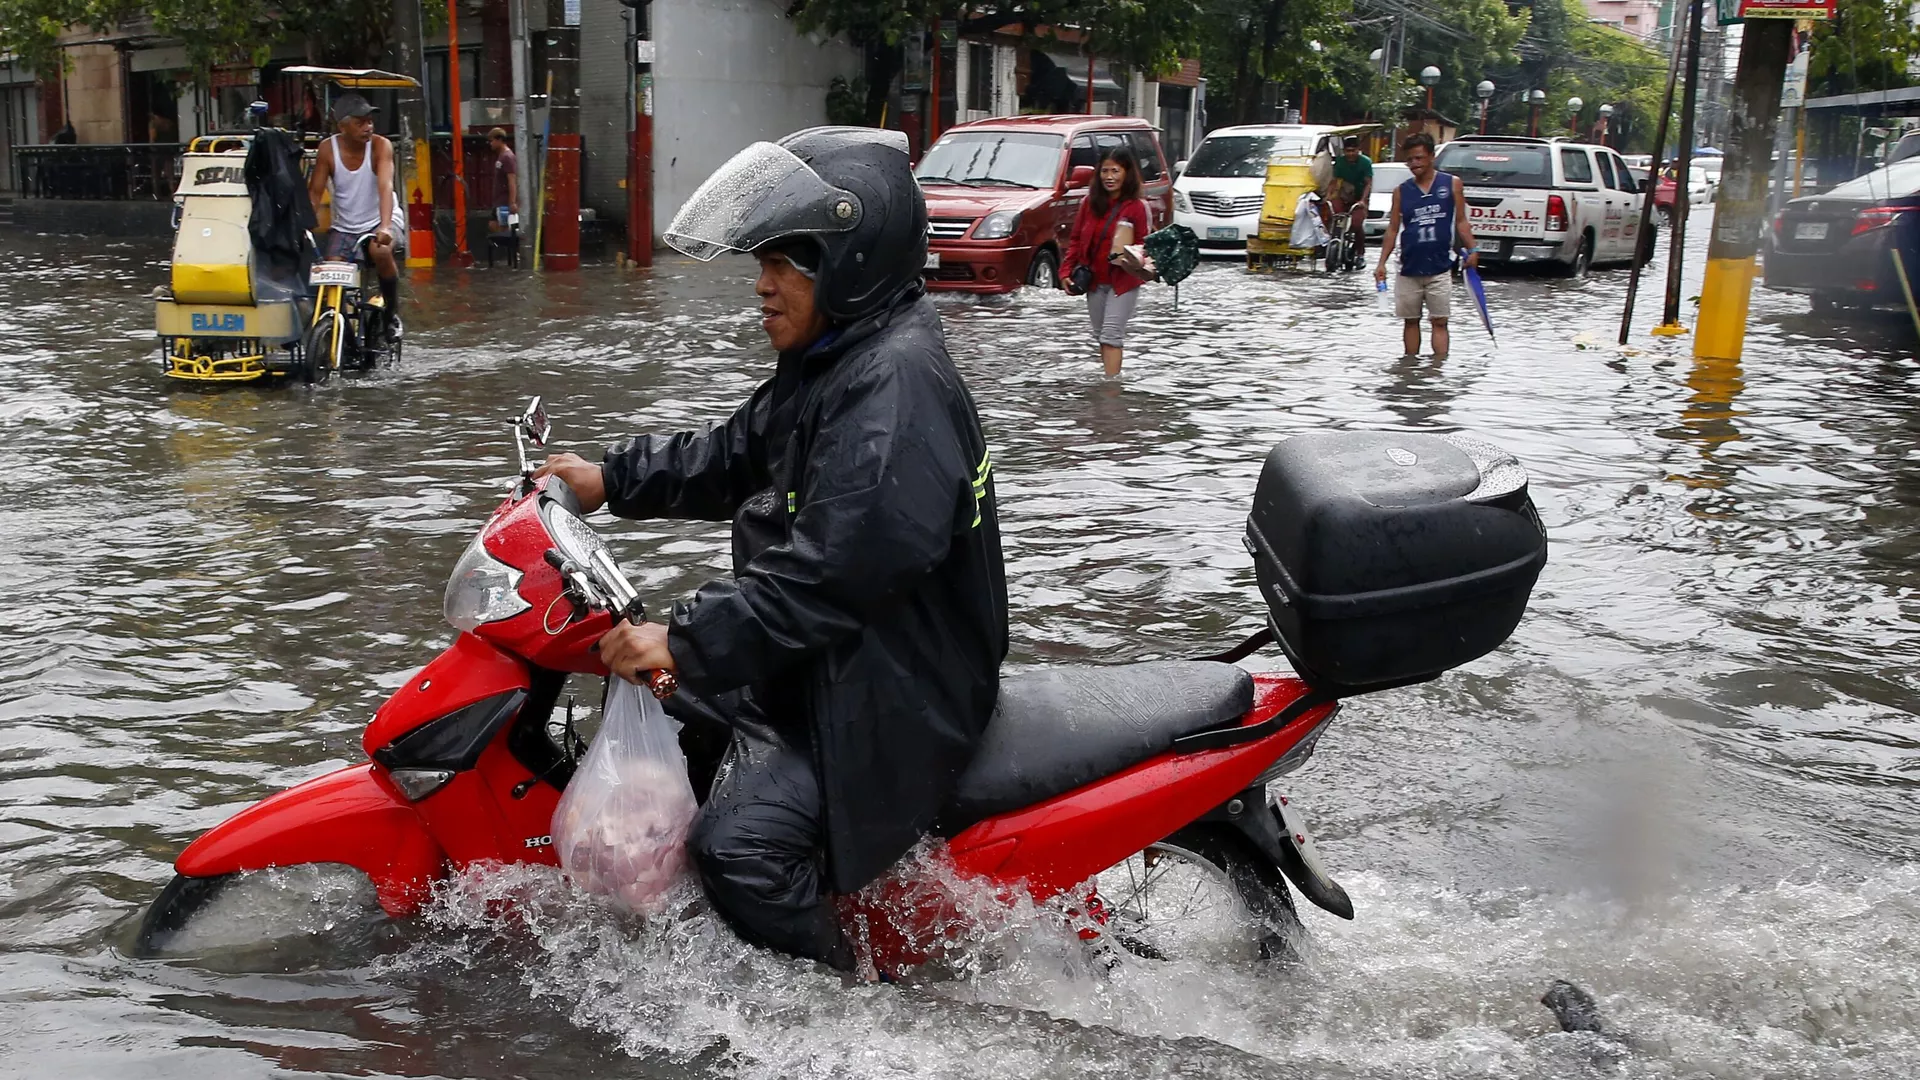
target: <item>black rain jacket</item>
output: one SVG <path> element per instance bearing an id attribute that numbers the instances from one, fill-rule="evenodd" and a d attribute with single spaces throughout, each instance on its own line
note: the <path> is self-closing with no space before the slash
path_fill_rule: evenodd
<path id="1" fill-rule="evenodd" d="M 709 582 L 673 611 L 668 640 L 683 686 L 706 697 L 745 687 L 774 724 L 805 724 L 824 793 L 828 879 L 834 892 L 851 892 L 879 875 L 930 829 L 972 755 L 996 703 L 999 668 L 1008 647 L 1006 593 L 990 459 L 973 401 L 948 353 L 932 303 L 916 294 L 806 350 L 782 353 L 775 375 L 724 423 L 701 432 L 644 437 L 608 450 L 603 462 L 609 509 L 620 516 L 732 520 L 734 576 Z"/>
<path id="2" fill-rule="evenodd" d="M 302 171 L 303 149 L 291 134 L 278 128 L 260 128 L 249 146 L 242 172 L 252 200 L 248 226 L 252 248 L 264 257 L 273 276 L 286 279 L 297 278 L 302 289 L 313 256 L 309 233 L 316 225 L 316 217 L 309 198 L 306 177 Z"/>

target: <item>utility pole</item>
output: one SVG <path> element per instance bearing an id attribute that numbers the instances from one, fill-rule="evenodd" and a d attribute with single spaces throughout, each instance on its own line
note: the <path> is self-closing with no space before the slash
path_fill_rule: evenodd
<path id="1" fill-rule="evenodd" d="M 430 159 L 424 96 L 420 85 L 397 90 L 398 138 L 395 144 L 398 178 L 395 195 L 402 203 L 408 234 L 406 264 L 410 267 L 432 267 L 436 261 Z M 423 52 L 420 0 L 399 0 L 394 5 L 393 53 L 399 74 L 414 75 L 420 71 Z"/>
<path id="2" fill-rule="evenodd" d="M 1791 56 L 1793 35 L 1791 19 L 1765 18 L 1747 20 L 1731 101 L 1726 166 L 1716 201 L 1716 212 L 1701 297 L 1694 354 L 1697 359 L 1737 360 L 1741 358 L 1758 248 L 1766 212 L 1769 160 L 1777 121 L 1783 77 Z"/>
<path id="3" fill-rule="evenodd" d="M 1679 67 L 1680 53 L 1677 39 L 1670 30 L 1668 36 L 1671 47 L 1669 66 L 1654 143 L 1653 167 L 1650 171 L 1639 214 L 1637 244 L 1644 244 L 1649 254 L 1653 249 L 1652 219 L 1659 172 L 1668 133 Z M 1643 265 L 1637 247 L 1631 265 L 1619 336 L 1619 344 L 1627 345 Z M 1683 7 L 1681 17 L 1685 16 Z"/>
<path id="4" fill-rule="evenodd" d="M 511 110 L 516 168 L 515 181 L 519 196 L 518 217 L 523 224 L 534 221 L 534 199 L 532 141 L 528 99 L 529 93 L 529 48 L 526 0 L 508 0 L 510 43 Z"/>
<path id="5" fill-rule="evenodd" d="M 580 132 L 579 74 L 579 34 L 582 0 L 548 0 L 548 68 L 552 86 L 549 98 L 549 140 L 547 148 L 546 205 L 541 226 L 546 266 L 555 270 L 573 270 L 579 267 L 579 226 L 582 143 Z"/>
<path id="6" fill-rule="evenodd" d="M 1688 19 L 1686 72 L 1680 120 L 1679 146 L 1675 162 L 1675 189 L 1671 220 L 1667 287 L 1662 322 L 1650 331 L 1656 336 L 1677 336 L 1687 332 L 1679 322 L 1685 233 L 1690 207 L 1690 173 L 1699 72 L 1701 32 L 1705 15 L 1703 0 L 1691 0 Z"/>

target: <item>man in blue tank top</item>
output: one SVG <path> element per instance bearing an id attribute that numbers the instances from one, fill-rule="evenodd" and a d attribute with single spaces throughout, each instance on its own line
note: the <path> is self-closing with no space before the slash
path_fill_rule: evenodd
<path id="1" fill-rule="evenodd" d="M 1450 346 L 1449 327 L 1452 257 L 1456 246 L 1466 252 L 1466 266 L 1477 267 L 1477 254 L 1467 218 L 1463 191 L 1453 176 L 1434 170 L 1434 140 L 1426 133 L 1414 133 L 1403 140 L 1399 149 L 1413 177 L 1395 189 L 1389 220 L 1375 272 L 1376 282 L 1385 282 L 1387 261 L 1400 241 L 1401 257 L 1395 292 L 1395 312 L 1403 321 L 1403 340 L 1406 356 L 1415 357 L 1420 347 L 1419 321 L 1423 306 L 1432 326 L 1433 357 L 1444 361 Z"/>

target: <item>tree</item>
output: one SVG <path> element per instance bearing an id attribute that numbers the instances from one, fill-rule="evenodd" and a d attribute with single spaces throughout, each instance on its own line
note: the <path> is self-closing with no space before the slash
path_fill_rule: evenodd
<path id="1" fill-rule="evenodd" d="M 1443 72 L 1434 97 L 1436 110 L 1460 120 L 1471 114 L 1476 102 L 1471 88 L 1492 68 L 1519 62 L 1514 50 L 1529 22 L 1526 10 L 1510 11 L 1502 0 L 1209 0 L 1207 49 L 1202 55 L 1212 97 L 1230 102 L 1223 116 L 1235 123 L 1259 119 L 1268 86 L 1277 84 L 1281 96 L 1292 98 L 1301 84 L 1312 87 L 1315 119 L 1395 121 L 1401 110 L 1423 98 L 1409 74 L 1431 64 Z M 1405 25 L 1405 53 L 1388 73 L 1369 55 L 1395 33 L 1401 19 Z M 1309 45 L 1316 40 L 1323 46 L 1317 53 Z"/>
<path id="2" fill-rule="evenodd" d="M 178 39 L 185 45 L 191 67 L 203 75 L 214 66 L 235 63 L 263 63 L 274 43 L 299 38 L 308 41 L 311 61 L 346 66 L 366 66 L 384 53 L 392 21 L 392 0 L 0 0 L 0 51 L 11 51 L 36 70 L 54 72 L 60 63 L 59 35 L 75 25 L 102 32 L 145 21 L 159 34 Z"/>
<path id="3" fill-rule="evenodd" d="M 1614 105 L 1609 141 L 1619 149 L 1651 150 L 1663 91 L 1668 59 L 1633 36 L 1612 27 L 1591 23 L 1581 0 L 1534 0 L 1526 33 L 1516 46 L 1519 63 L 1487 72 L 1499 88 L 1495 106 L 1490 112 L 1489 131 L 1525 133 L 1531 111 L 1525 95 L 1536 88 L 1546 92 L 1547 102 L 1539 120 L 1542 135 L 1573 130 L 1584 138 L 1595 129 L 1601 104 Z M 1572 97 L 1581 97 L 1584 106 L 1576 122 L 1570 124 L 1565 105 Z"/>
<path id="4" fill-rule="evenodd" d="M 1270 85 L 1292 98 L 1290 90 L 1325 84 L 1335 71 L 1335 58 L 1328 45 L 1338 46 L 1344 38 L 1342 20 L 1351 10 L 1350 0 L 1207 0 L 1200 58 L 1209 81 L 1209 97 L 1220 105 L 1209 110 L 1213 117 L 1234 125 L 1258 120 Z M 1317 52 L 1309 44 L 1317 40 L 1323 46 Z"/>
<path id="5" fill-rule="evenodd" d="M 1912 57 L 1920 53 L 1920 29 L 1910 13 L 1910 4 L 1893 0 L 1839 0 L 1833 20 L 1815 23 L 1809 57 L 1808 86 L 1809 97 L 1901 88 L 1914 82 L 1907 69 Z"/>
<path id="6" fill-rule="evenodd" d="M 877 123 L 894 79 L 902 67 L 904 41 L 930 27 L 938 20 L 957 19 L 961 34 L 978 34 L 1019 26 L 1029 34 L 1042 27 L 1080 27 L 1094 53 L 1134 68 L 1161 73 L 1175 68 L 1181 58 L 1198 51 L 1202 0 L 995 0 L 963 5 L 955 0 L 792 0 L 786 12 L 801 30 L 843 35 L 864 53 L 865 122 Z"/>

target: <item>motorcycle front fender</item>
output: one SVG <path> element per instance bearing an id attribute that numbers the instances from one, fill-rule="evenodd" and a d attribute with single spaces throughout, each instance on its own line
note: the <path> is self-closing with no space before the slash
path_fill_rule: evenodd
<path id="1" fill-rule="evenodd" d="M 175 861 L 176 872 L 190 878 L 210 878 L 232 873 L 311 863 L 345 864 L 364 872 L 375 887 L 379 902 L 390 916 L 412 915 L 426 898 L 433 881 L 445 873 L 446 856 L 413 809 L 371 762 L 325 774 L 256 803 L 193 841 Z"/>

